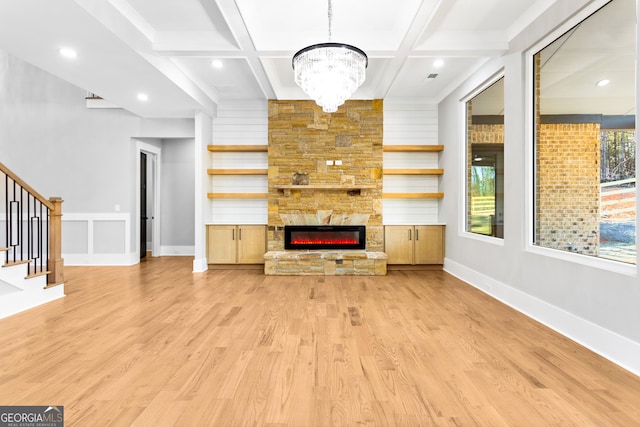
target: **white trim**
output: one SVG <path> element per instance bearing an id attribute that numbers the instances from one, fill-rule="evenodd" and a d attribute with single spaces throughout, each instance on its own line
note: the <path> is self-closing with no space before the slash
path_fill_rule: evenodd
<path id="1" fill-rule="evenodd" d="M 139 263 L 139 255 L 136 251 L 132 253 L 124 254 L 63 254 L 64 264 L 66 266 L 130 266 Z"/>
<path id="2" fill-rule="evenodd" d="M 599 257 L 571 252 L 529 244 L 525 249 L 526 252 L 549 257 L 565 261 L 579 264 L 612 272 L 633 277 L 637 277 L 637 265 L 630 264 Z"/>
<path id="3" fill-rule="evenodd" d="M 213 143 L 213 120 L 204 112 L 200 111 L 195 114 L 194 171 L 194 190 L 195 194 L 194 225 L 194 252 L 193 273 L 207 271 L 208 267 L 206 256 L 206 230 L 205 223 L 211 218 L 211 203 L 207 198 L 207 193 L 210 185 L 210 181 L 206 171 L 210 162 L 211 156 L 207 149 L 207 145 Z M 260 110 L 261 112 L 264 108 L 264 104 Z"/>
<path id="4" fill-rule="evenodd" d="M 119 265 L 126 266 L 135 264 L 140 261 L 134 257 L 137 252 L 130 253 L 126 251 L 130 244 L 131 235 L 130 220 L 130 213 L 66 213 L 62 216 L 63 226 L 64 228 L 64 222 L 87 222 L 87 253 L 63 253 L 64 264 L 69 266 L 90 265 Z M 124 223 L 123 229 L 124 231 L 121 237 L 124 244 L 124 250 L 122 253 L 106 254 L 94 254 L 94 223 L 101 221 L 120 222 Z"/>
<path id="5" fill-rule="evenodd" d="M 208 260 L 201 258 L 202 259 L 194 258 L 193 265 L 193 273 L 199 273 L 204 272 L 208 270 L 208 266 L 207 261 Z"/>
<path id="6" fill-rule="evenodd" d="M 466 231 L 460 232 L 460 237 L 464 237 L 473 240 L 481 241 L 485 243 L 492 244 L 498 246 L 504 246 L 505 244 L 503 238 L 500 238 Z"/>
<path id="7" fill-rule="evenodd" d="M 612 0 L 595 0 L 584 6 L 547 34 L 531 46 L 526 53 L 528 56 L 532 56 L 559 38 L 574 27 L 576 26 L 610 2 Z"/>
<path id="8" fill-rule="evenodd" d="M 195 246 L 191 245 L 189 246 L 161 246 L 160 251 L 160 256 L 194 256 L 195 252 Z"/>
<path id="9" fill-rule="evenodd" d="M 505 77 L 505 67 L 503 66 L 493 73 L 480 84 L 470 91 L 460 99 L 458 104 L 459 118 L 459 123 L 463 124 L 464 128 L 461 134 L 461 143 L 460 141 L 461 154 L 459 160 L 460 169 L 457 176 L 462 177 L 459 181 L 458 202 L 458 236 L 466 238 L 475 238 L 477 233 L 469 232 L 466 228 L 468 221 L 467 215 L 468 209 L 467 205 L 468 197 L 468 177 L 467 172 L 468 161 L 467 157 L 468 153 L 468 139 L 467 102 L 471 100 L 478 95 L 501 79 Z M 485 241 L 496 244 L 496 240 L 501 240 L 504 246 L 504 238 L 495 238 L 487 239 L 487 236 L 481 235 L 477 236 L 482 236 L 479 240 Z"/>
<path id="10" fill-rule="evenodd" d="M 449 259 L 445 259 L 444 270 L 456 277 L 525 315 L 569 338 L 636 375 L 640 375 L 640 344 L 550 304 L 546 302 Z"/>
<path id="11" fill-rule="evenodd" d="M 606 5 L 611 0 L 598 0 L 586 6 L 540 40 L 527 50 L 524 55 L 525 67 L 525 121 L 524 126 L 525 132 L 525 181 L 524 204 L 524 223 L 522 241 L 524 251 L 600 269 L 634 277 L 638 277 L 638 262 L 640 262 L 640 253 L 636 251 L 636 265 L 628 264 L 590 255 L 578 254 L 551 248 L 534 245 L 535 221 L 535 198 L 536 194 L 534 177 L 535 173 L 535 138 L 534 131 L 536 122 L 534 103 L 534 81 L 535 77 L 533 72 L 534 56 L 543 49 Z M 636 186 L 636 201 L 640 190 Z M 636 225 L 640 225 L 640 218 L 636 217 Z M 640 237 L 636 235 L 636 246 Z M 640 14 L 640 8 L 636 8 L 636 12 Z M 636 105 L 639 99 L 636 92 Z M 640 164 L 638 157 L 635 164 Z"/>

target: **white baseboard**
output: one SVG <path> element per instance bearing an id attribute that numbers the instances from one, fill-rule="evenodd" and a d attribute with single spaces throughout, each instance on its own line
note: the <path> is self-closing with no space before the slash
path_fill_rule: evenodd
<path id="1" fill-rule="evenodd" d="M 446 259 L 444 265 L 444 270 L 498 300 L 591 350 L 636 375 L 640 376 L 640 344 L 618 334 L 561 309 L 537 298 L 525 293 L 456 262 Z"/>
<path id="2" fill-rule="evenodd" d="M 139 263 L 140 258 L 138 253 L 131 253 L 127 254 L 63 254 L 64 265 L 71 266 L 130 266 Z"/>
<path id="3" fill-rule="evenodd" d="M 6 295 L 5 294 L 0 302 L 0 319 L 16 314 L 21 312 L 58 299 L 64 297 L 64 283 L 50 288 L 27 291 L 21 291 Z"/>
<path id="4" fill-rule="evenodd" d="M 195 252 L 195 246 L 160 246 L 160 252 L 161 256 L 194 256 Z"/>
<path id="5" fill-rule="evenodd" d="M 195 258 L 193 262 L 193 272 L 196 273 L 200 273 L 208 270 L 208 266 L 206 258 Z"/>

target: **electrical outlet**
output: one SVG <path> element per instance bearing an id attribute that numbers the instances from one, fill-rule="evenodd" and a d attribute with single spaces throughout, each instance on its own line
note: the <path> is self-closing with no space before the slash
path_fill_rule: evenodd
<path id="1" fill-rule="evenodd" d="M 331 160 L 326 160 L 326 165 L 331 166 L 335 163 Z"/>
<path id="2" fill-rule="evenodd" d="M 335 165 L 338 166 L 342 165 L 342 161 L 340 160 L 335 160 Z"/>

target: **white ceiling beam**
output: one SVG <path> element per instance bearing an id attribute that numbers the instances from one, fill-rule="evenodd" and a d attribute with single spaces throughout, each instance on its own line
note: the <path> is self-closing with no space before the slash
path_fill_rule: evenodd
<path id="1" fill-rule="evenodd" d="M 170 60 L 159 56 L 153 51 L 152 44 L 153 40 L 149 40 L 147 36 L 118 9 L 110 3 L 98 2 L 91 0 L 75 0 L 76 3 L 140 56 L 198 104 L 210 115 L 214 116 L 217 109 L 216 100 L 212 98 L 191 80 Z"/>
<path id="2" fill-rule="evenodd" d="M 221 13 L 230 28 L 238 46 L 239 46 L 247 60 L 250 68 L 264 94 L 267 99 L 276 99 L 275 92 L 261 63 L 259 55 L 252 40 L 241 14 L 234 0 L 216 0 Z"/>
<path id="3" fill-rule="evenodd" d="M 407 30 L 397 52 L 393 52 L 393 58 L 387 66 L 385 74 L 380 80 L 378 84 L 378 88 L 382 94 L 382 97 L 386 97 L 398 76 L 404 64 L 411 53 L 418 39 L 425 31 L 428 26 L 434 21 L 434 17 L 440 13 L 439 10 L 443 9 L 448 10 L 454 2 L 454 0 L 440 0 L 434 9 L 426 2 L 422 2 L 413 20 Z"/>

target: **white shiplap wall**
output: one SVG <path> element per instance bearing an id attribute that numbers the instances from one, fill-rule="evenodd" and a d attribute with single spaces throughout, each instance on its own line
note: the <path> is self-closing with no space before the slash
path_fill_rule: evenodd
<path id="1" fill-rule="evenodd" d="M 436 104 L 404 104 L 384 102 L 384 145 L 438 145 L 438 109 Z M 219 107 L 217 118 L 213 120 L 213 145 L 268 145 L 268 104 L 262 103 Z M 211 208 L 210 224 L 267 224 L 267 199 L 215 199 L 209 201 Z M 438 223 L 438 199 L 383 199 L 383 221 L 385 225 L 404 224 L 429 224 Z M 221 193 L 267 193 L 268 184 L 266 175 L 253 176 L 210 176 L 210 192 Z M 268 167 L 267 152 L 261 153 L 210 153 L 210 167 L 225 169 L 259 169 Z M 414 176 L 392 175 L 383 177 L 383 192 L 438 192 L 439 176 Z M 384 153 L 384 168 L 438 168 L 438 153 Z"/>
<path id="2" fill-rule="evenodd" d="M 437 104 L 403 104 L 384 101 L 384 124 L 383 145 L 438 145 L 438 109 Z M 438 215 L 439 199 L 383 199 L 383 224 L 388 225 L 413 224 L 418 225 L 439 223 Z M 420 176 L 398 175 L 392 175 L 383 177 L 383 193 L 414 193 L 439 192 L 439 176 L 435 175 Z M 421 168 L 438 168 L 439 153 L 397 153 L 384 153 L 383 162 L 385 169 Z"/>
<path id="3" fill-rule="evenodd" d="M 213 145 L 268 145 L 268 106 L 266 102 L 239 105 L 219 106 L 218 115 L 213 121 Z M 211 208 L 211 217 L 209 223 L 216 224 L 267 224 L 267 199 L 214 199 L 209 201 Z M 240 175 L 236 176 L 209 176 L 209 192 L 222 193 L 268 193 L 267 175 Z M 257 153 L 210 153 L 210 168 L 219 169 L 264 169 L 268 167 L 268 160 L 266 151 Z"/>

